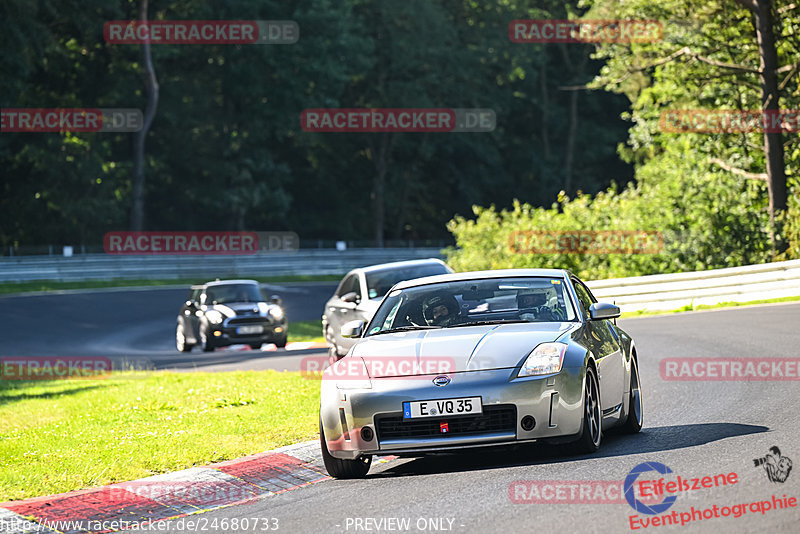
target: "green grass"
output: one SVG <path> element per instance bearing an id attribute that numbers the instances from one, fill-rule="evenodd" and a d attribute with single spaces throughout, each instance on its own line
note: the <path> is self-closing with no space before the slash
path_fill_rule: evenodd
<path id="1" fill-rule="evenodd" d="M 122 279 L 87 281 L 62 282 L 54 281 L 40 281 L 0 283 L 0 294 L 77 289 L 111 288 L 122 287 L 141 287 L 162 286 L 185 285 L 187 289 L 191 285 L 204 283 L 210 280 L 208 277 L 201 279 L 172 279 L 150 280 L 130 280 Z M 292 276 L 262 277 L 248 278 L 256 280 L 262 283 L 283 283 L 321 281 L 340 281 L 343 275 L 294 275 Z"/>
<path id="2" fill-rule="evenodd" d="M 0 502 L 62 492 L 134 479 L 235 458 L 316 437 L 318 420 L 319 382 L 302 378 L 298 373 L 267 371 L 249 371 L 226 373 L 180 373 L 158 372 L 143 374 L 119 373 L 106 380 L 85 380 L 0 382 Z"/>
<path id="3" fill-rule="evenodd" d="M 645 311 L 627 312 L 622 314 L 621 318 L 626 318 L 677 313 L 689 311 L 695 311 L 722 308 L 775 303 L 800 301 L 800 296 L 787 297 L 749 301 L 745 302 L 725 302 L 712 305 L 700 305 L 694 306 L 692 303 L 681 308 L 669 311 Z"/>
<path id="4" fill-rule="evenodd" d="M 321 320 L 316 320 L 312 321 L 300 321 L 294 322 L 290 321 L 288 327 L 288 342 L 324 342 L 325 340 L 324 336 L 322 333 L 322 324 Z"/>

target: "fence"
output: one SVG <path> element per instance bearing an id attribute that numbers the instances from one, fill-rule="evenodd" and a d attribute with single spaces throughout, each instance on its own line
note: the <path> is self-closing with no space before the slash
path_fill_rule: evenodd
<path id="1" fill-rule="evenodd" d="M 339 275 L 357 267 L 395 261 L 428 258 L 442 258 L 441 248 L 386 248 L 382 249 L 350 249 L 343 251 L 327 249 L 302 249 L 294 253 L 265 253 L 243 256 L 115 256 L 104 254 L 88 254 L 69 257 L 52 256 L 29 256 L 0 258 L 0 282 L 21 282 L 38 280 L 69 281 L 122 279 L 127 280 L 180 279 L 204 277 L 208 278 L 259 277 L 294 275 Z"/>
<path id="2" fill-rule="evenodd" d="M 659 311 L 672 310 L 691 305 L 708 305 L 726 302 L 744 302 L 766 299 L 800 296 L 800 260 L 721 269 L 706 271 L 645 276 L 594 281 L 587 284 L 599 301 L 615 301 L 623 312 L 640 310 Z"/>

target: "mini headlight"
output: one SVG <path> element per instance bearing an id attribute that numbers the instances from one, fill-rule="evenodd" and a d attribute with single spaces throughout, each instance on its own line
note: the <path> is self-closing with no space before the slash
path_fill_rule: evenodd
<path id="1" fill-rule="evenodd" d="M 280 321 L 284 318 L 284 314 L 283 310 L 279 307 L 278 306 L 274 306 L 269 309 L 269 313 L 276 321 Z"/>
<path id="2" fill-rule="evenodd" d="M 218 324 L 222 322 L 224 318 L 222 314 L 216 310 L 210 310 L 206 312 L 206 317 L 210 323 L 214 324 Z"/>
<path id="3" fill-rule="evenodd" d="M 529 355 L 518 373 L 518 377 L 533 376 L 556 373 L 561 370 L 567 345 L 563 343 L 551 342 L 553 343 L 543 343 L 537 346 Z"/>

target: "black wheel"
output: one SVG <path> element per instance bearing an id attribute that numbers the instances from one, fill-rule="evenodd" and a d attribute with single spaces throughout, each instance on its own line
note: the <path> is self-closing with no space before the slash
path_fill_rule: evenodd
<path id="1" fill-rule="evenodd" d="M 210 352 L 214 350 L 214 346 L 212 345 L 208 335 L 205 329 L 201 328 L 200 331 L 200 338 L 201 345 L 203 352 Z"/>
<path id="2" fill-rule="evenodd" d="M 186 340 L 183 323 L 179 321 L 176 328 L 176 346 L 178 351 L 185 352 L 190 352 L 194 345 L 186 342 Z"/>
<path id="3" fill-rule="evenodd" d="M 260 350 L 261 348 L 261 344 L 250 344 L 249 346 L 251 350 Z"/>
<path id="4" fill-rule="evenodd" d="M 328 472 L 333 478 L 344 479 L 351 479 L 364 478 L 369 470 L 372 458 L 371 456 L 362 456 L 354 460 L 344 460 L 333 457 L 328 450 L 325 439 L 321 419 L 320 422 L 320 442 L 322 455 L 325 467 Z"/>
<path id="5" fill-rule="evenodd" d="M 631 377 L 629 401 L 627 418 L 620 428 L 621 432 L 632 434 L 637 433 L 641 430 L 643 421 L 643 407 L 641 389 L 638 367 L 638 363 L 636 357 L 632 355 L 631 362 Z"/>
<path id="6" fill-rule="evenodd" d="M 287 343 L 287 335 L 284 335 L 284 336 L 275 341 L 275 343 L 276 347 L 281 348 L 285 348 L 285 347 Z"/>
<path id="7" fill-rule="evenodd" d="M 580 438 L 573 444 L 574 452 L 581 454 L 588 454 L 596 452 L 599 448 L 602 440 L 602 416 L 600 404 L 599 387 L 595 371 L 592 367 L 587 367 L 584 391 L 584 410 L 582 432 Z"/>

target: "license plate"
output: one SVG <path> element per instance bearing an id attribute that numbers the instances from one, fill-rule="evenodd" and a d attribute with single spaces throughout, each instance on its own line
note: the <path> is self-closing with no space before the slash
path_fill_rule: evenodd
<path id="1" fill-rule="evenodd" d="M 481 397 L 468 397 L 464 398 L 445 399 L 422 401 L 409 401 L 403 403 L 403 411 L 405 419 L 432 417 L 445 417 L 455 415 L 482 414 L 482 404 Z"/>
<path id="2" fill-rule="evenodd" d="M 251 325 L 249 326 L 242 326 L 237 328 L 237 334 L 258 334 L 263 332 L 263 325 Z"/>

